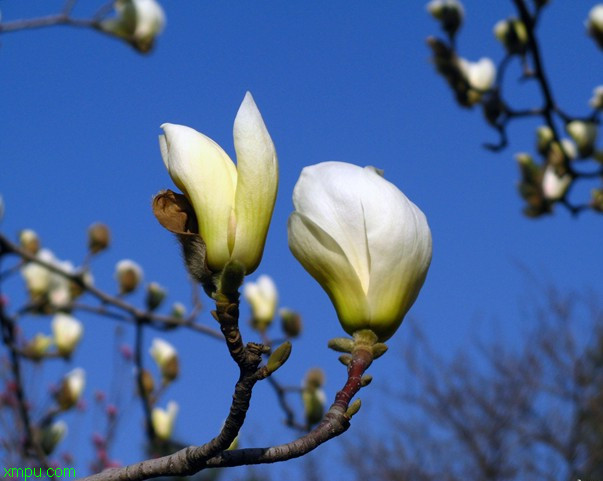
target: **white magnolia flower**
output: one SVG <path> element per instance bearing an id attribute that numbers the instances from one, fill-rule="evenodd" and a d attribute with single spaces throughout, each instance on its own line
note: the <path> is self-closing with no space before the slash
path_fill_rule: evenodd
<path id="1" fill-rule="evenodd" d="M 54 340 L 58 350 L 61 355 L 70 355 L 76 347 L 80 340 L 83 334 L 83 327 L 82 323 L 72 316 L 67 314 L 59 313 L 54 316 L 51 324 Z"/>
<path id="2" fill-rule="evenodd" d="M 67 434 L 68 430 L 68 427 L 65 421 L 61 420 L 55 422 L 51 425 L 46 427 L 42 430 L 41 443 L 42 448 L 46 454 L 51 454 L 59 443 L 62 441 Z"/>
<path id="3" fill-rule="evenodd" d="M 167 409 L 165 410 L 157 407 L 153 408 L 151 416 L 154 430 L 158 438 L 163 440 L 167 440 L 172 436 L 173 427 L 179 408 L 178 404 L 171 400 L 167 405 Z"/>
<path id="4" fill-rule="evenodd" d="M 51 283 L 51 272 L 45 267 L 33 262 L 29 262 L 21 269 L 21 273 L 26 283 L 27 289 L 33 298 L 46 295 L 49 292 Z M 56 260 L 52 252 L 46 249 L 41 249 L 36 256 L 41 260 L 50 263 L 54 263 Z"/>
<path id="5" fill-rule="evenodd" d="M 582 155 L 587 156 L 592 153 L 597 136 L 597 128 L 596 123 L 577 120 L 569 122 L 566 126 L 566 129 L 568 133 L 574 141 L 579 151 Z"/>
<path id="6" fill-rule="evenodd" d="M 589 100 L 589 104 L 592 108 L 601 110 L 602 108 L 603 110 L 603 85 L 601 85 L 596 87 L 593 91 L 593 95 L 591 99 Z"/>
<path id="7" fill-rule="evenodd" d="M 86 377 L 85 372 L 82 368 L 76 368 L 71 371 L 65 375 L 64 379 L 64 383 L 69 392 L 72 402 L 74 405 L 80 398 L 84 389 Z"/>
<path id="8" fill-rule="evenodd" d="M 244 266 L 247 274 L 252 273 L 260 262 L 276 197 L 278 181 L 278 168 L 276 152 L 272 141 L 251 94 L 247 92 L 234 121 L 234 143 L 237 159 L 236 167 L 226 152 L 211 139 L 189 127 L 167 123 L 162 125 L 165 135 L 160 136 L 160 146 L 163 160 L 174 183 L 187 197 L 195 211 L 201 236 L 206 244 L 208 266 L 213 271 L 221 271 L 229 260 L 236 260 Z"/>
<path id="9" fill-rule="evenodd" d="M 594 6 L 589 12 L 589 16 L 586 23 L 588 28 L 591 32 L 595 31 L 600 33 L 603 32 L 603 2 Z"/>
<path id="10" fill-rule="evenodd" d="M 257 282 L 247 282 L 244 286 L 243 292 L 245 299 L 249 302 L 252 312 L 253 319 L 260 325 L 266 327 L 274 318 L 278 301 L 278 294 L 276 286 L 270 276 L 262 275 L 258 277 Z"/>
<path id="11" fill-rule="evenodd" d="M 149 352 L 159 368 L 164 379 L 171 381 L 175 379 L 178 375 L 179 367 L 177 350 L 168 342 L 159 338 L 154 338 Z"/>
<path id="12" fill-rule="evenodd" d="M 155 37 L 160 34 L 165 25 L 165 14 L 159 3 L 155 0 L 116 0 L 115 5 L 116 17 L 101 22 L 101 28 L 105 31 L 129 41 L 134 47 L 143 52 L 149 51 L 152 47 Z"/>
<path id="13" fill-rule="evenodd" d="M 288 230 L 290 249 L 303 266 L 322 286 L 332 300 L 343 328 L 350 334 L 363 329 L 371 329 L 382 341 L 391 337 L 414 302 L 425 279 L 431 259 L 432 249 L 431 233 L 424 214 L 394 185 L 383 178 L 374 167 L 363 168 L 342 162 L 326 162 L 304 168 L 294 190 L 293 201 L 296 211 L 289 217 Z"/>
<path id="14" fill-rule="evenodd" d="M 559 178 L 553 166 L 548 165 L 544 172 L 542 183 L 543 195 L 549 200 L 553 201 L 561 199 L 565 194 L 571 182 L 571 177 L 568 173 Z"/>
<path id="15" fill-rule="evenodd" d="M 125 294 L 129 293 L 135 290 L 142 281 L 143 277 L 143 272 L 141 267 L 135 262 L 129 259 L 125 259 L 120 261 L 116 264 L 115 277 L 119 285 L 120 293 Z"/>
<path id="16" fill-rule="evenodd" d="M 459 58 L 459 67 L 471 87 L 479 91 L 486 91 L 491 88 L 495 80 L 496 74 L 496 68 L 492 60 L 485 57 L 476 62 L 471 62 L 463 58 Z"/>
<path id="17" fill-rule="evenodd" d="M 464 9 L 462 4 L 457 0 L 432 0 L 427 5 L 427 9 L 434 18 L 440 21 L 445 31 L 449 32 L 450 34 L 454 34 L 461 25 L 464 18 Z"/>

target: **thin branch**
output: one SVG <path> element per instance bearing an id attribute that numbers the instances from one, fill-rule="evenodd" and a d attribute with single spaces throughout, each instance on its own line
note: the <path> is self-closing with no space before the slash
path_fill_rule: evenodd
<path id="1" fill-rule="evenodd" d="M 136 367 L 136 373 L 138 392 L 140 397 L 145 419 L 145 431 L 148 439 L 152 444 L 156 439 L 156 433 L 152 421 L 151 408 L 151 404 L 146 388 L 145 390 L 143 357 L 142 353 L 143 349 L 143 328 L 145 324 L 145 319 L 136 319 L 135 340 L 135 347 L 134 360 Z"/>
<path id="2" fill-rule="evenodd" d="M 181 326 L 193 329 L 198 332 L 205 334 L 216 339 L 223 339 L 222 335 L 212 328 L 193 322 L 192 315 L 196 315 L 200 307 L 196 306 L 191 315 L 186 319 L 182 319 L 172 316 L 163 315 L 139 309 L 123 300 L 122 298 L 114 296 L 108 294 L 86 281 L 84 273 L 80 271 L 75 273 L 67 272 L 61 268 L 51 263 L 42 260 L 21 248 L 9 240 L 4 235 L 0 234 L 0 253 L 12 253 L 22 258 L 23 260 L 36 263 L 46 268 L 51 271 L 60 275 L 73 282 L 99 300 L 104 304 L 112 305 L 128 313 L 134 319 L 138 319 L 142 318 L 147 319 L 152 323 L 158 323 L 170 327 L 176 327 Z"/>

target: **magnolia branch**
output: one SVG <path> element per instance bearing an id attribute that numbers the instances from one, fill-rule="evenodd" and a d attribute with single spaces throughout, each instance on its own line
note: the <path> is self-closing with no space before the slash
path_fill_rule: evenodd
<path id="1" fill-rule="evenodd" d="M 344 433 L 350 427 L 350 420 L 357 409 L 351 407 L 349 403 L 362 386 L 361 377 L 372 362 L 372 356 L 368 351 L 360 350 L 354 353 L 348 369 L 348 377 L 344 386 L 337 394 L 335 400 L 321 422 L 309 433 L 289 443 L 271 447 L 225 450 L 225 444 L 215 445 L 216 449 L 209 449 L 208 446 L 215 442 L 217 438 L 202 446 L 190 446 L 168 456 L 161 458 L 144 461 L 124 468 L 110 469 L 82 479 L 88 481 L 136 481 L 163 476 L 173 476 L 190 475 L 207 468 L 229 467 L 245 465 L 280 462 L 305 455 L 327 441 Z M 241 385 L 240 393 L 250 397 L 252 385 Z M 251 378 L 261 377 L 262 367 Z M 223 431 L 228 429 L 226 422 Z M 235 402 L 231 408 L 232 415 Z M 237 385 L 242 382 L 242 378 Z"/>
<path id="2" fill-rule="evenodd" d="M 159 314 L 138 308 L 128 303 L 118 296 L 111 296 L 93 285 L 85 279 L 84 272 L 68 272 L 53 264 L 40 259 L 7 239 L 4 235 L 0 234 L 0 255 L 7 254 L 13 254 L 19 256 L 22 260 L 35 263 L 44 267 L 50 271 L 59 274 L 74 283 L 79 287 L 99 300 L 102 304 L 97 308 L 87 307 L 83 309 L 105 316 L 121 320 L 119 316 L 106 310 L 106 305 L 111 305 L 126 312 L 134 323 L 136 319 L 147 319 L 151 327 L 185 327 L 217 339 L 223 339 L 223 335 L 211 328 L 193 321 L 201 307 L 197 303 L 191 314 L 185 319 Z M 79 304 L 75 304 L 71 307 L 80 306 Z"/>

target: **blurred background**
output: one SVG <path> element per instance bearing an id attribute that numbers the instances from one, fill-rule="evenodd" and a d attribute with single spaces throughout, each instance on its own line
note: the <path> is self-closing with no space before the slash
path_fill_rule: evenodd
<path id="1" fill-rule="evenodd" d="M 509 126 L 510 146 L 500 154 L 485 150 L 481 144 L 498 140 L 478 111 L 460 110 L 444 81 L 436 74 L 424 39 L 441 32 L 422 2 L 286 2 L 270 0 L 259 2 L 162 2 L 168 23 L 151 54 L 143 56 L 124 43 L 83 28 L 55 27 L 0 35 L 0 191 L 6 207 L 0 230 L 14 240 L 23 228 L 33 228 L 57 257 L 79 264 L 86 255 L 86 229 L 94 221 L 106 222 L 114 234 L 111 249 L 95 258 L 92 267 L 96 286 L 115 294 L 114 265 L 127 257 L 143 266 L 145 282 L 157 281 L 169 291 L 164 311 L 176 300 L 191 306 L 191 289 L 176 240 L 152 217 L 151 199 L 160 189 L 175 188 L 162 163 L 157 140 L 162 122 L 189 125 L 217 141 L 234 160 L 231 125 L 246 91 L 252 92 L 277 149 L 280 169 L 279 193 L 262 263 L 250 280 L 268 273 L 278 286 L 280 304 L 301 312 L 304 334 L 294 342 L 291 359 L 275 376 L 282 384 L 299 386 L 308 368 L 321 367 L 325 372 L 328 401 L 345 382 L 345 370 L 326 342 L 343 334 L 327 295 L 293 258 L 287 246 L 286 221 L 292 209 L 291 193 L 302 167 L 331 159 L 377 167 L 426 213 L 435 243 L 432 265 L 421 294 L 397 334 L 388 343 L 391 350 L 369 368 L 375 381 L 360 393 L 363 404 L 349 431 L 308 456 L 279 465 L 231 470 L 224 478 L 347 479 L 372 473 L 379 479 L 425 479 L 392 465 L 392 476 L 349 459 L 384 460 L 396 458 L 413 460 L 432 473 L 440 469 L 431 457 L 470 459 L 462 449 L 435 456 L 453 437 L 446 421 L 404 398 L 414 393 L 427 399 L 418 370 L 451 374 L 461 352 L 465 369 L 482 377 L 473 387 L 490 402 L 508 405 L 516 397 L 506 377 L 490 392 L 497 370 L 488 359 L 512 359 L 505 369 L 513 373 L 531 371 L 524 356 L 540 349 L 538 332 L 564 332 L 581 360 L 594 338 L 593 326 L 601 323 L 601 220 L 590 211 L 574 219 L 563 209 L 537 221 L 521 215 L 522 201 L 516 190 L 518 172 L 513 153 L 534 150 L 536 121 L 518 121 Z M 119 346 L 132 344 L 133 328 L 91 314 L 76 315 L 86 325 L 83 341 L 69 364 L 57 359 L 39 369 L 28 366 L 26 388 L 34 400 L 43 401 L 51 384 L 76 365 L 87 369 L 86 412 L 68 413 L 69 434 L 56 451 L 74 455 L 77 476 L 88 474 L 93 450 L 91 436 L 104 422 L 94 405 L 94 390 L 106 392 L 119 406 L 119 431 L 110 454 L 121 464 L 144 459 L 143 419 L 129 366 L 119 360 Z M 238 372 L 222 343 L 199 334 L 177 330 L 158 334 L 178 348 L 182 375 L 161 398 L 160 406 L 173 399 L 181 405 L 173 438 L 198 445 L 214 437 L 225 418 Z M 586 114 L 592 90 L 601 80 L 601 53 L 585 33 L 584 22 L 594 1 L 555 1 L 544 11 L 538 27 L 546 70 L 559 103 L 575 115 Z M 466 1 L 466 19 L 457 43 L 463 56 L 474 61 L 486 55 L 498 62 L 505 53 L 491 32 L 496 21 L 515 13 L 511 2 Z M 248 419 L 240 434 L 240 447 L 269 446 L 295 439 L 298 433 L 285 427 L 273 389 L 264 381 L 256 386 Z M 59 12 L 61 0 L 0 1 L 3 22 Z M 540 105 L 539 94 L 533 82 L 516 83 L 520 70 L 517 61 L 509 68 L 507 96 L 519 109 Z M 2 286 L 11 311 L 19 308 L 28 296 L 18 275 Z M 22 321 L 24 332 L 49 332 L 48 317 L 36 316 Z M 537 447 L 542 465 L 551 455 L 561 480 L 573 472 L 546 449 Z M 248 306 L 242 306 L 241 325 L 246 342 L 260 339 L 248 326 Z M 99 7 L 90 1 L 77 3 L 73 16 L 88 17 Z M 414 428 L 426 445 L 422 462 L 409 441 Z M 199 320 L 216 328 L 206 296 Z M 573 418 L 573 406 L 554 405 L 561 419 Z M 470 430 L 469 414 L 460 410 L 458 422 Z M 546 395 L 534 404 L 548 411 L 550 399 Z M 485 479 L 520 479 L 518 472 Z M 142 306 L 142 293 L 128 299 Z M 149 345 L 156 334 L 148 331 L 144 342 Z M 514 426 L 520 418 L 501 417 Z M 455 396 L 469 395 L 464 387 Z M 273 337 L 281 336 L 276 323 Z"/>

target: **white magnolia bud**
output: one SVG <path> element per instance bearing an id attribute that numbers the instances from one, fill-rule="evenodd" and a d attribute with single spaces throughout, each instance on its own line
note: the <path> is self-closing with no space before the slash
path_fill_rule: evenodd
<path id="1" fill-rule="evenodd" d="M 586 157 L 592 154 L 597 136 L 597 126 L 592 122 L 588 122 L 577 120 L 569 122 L 566 126 L 566 129 L 568 133 L 574 141 L 579 152 L 582 157 Z"/>
<path id="2" fill-rule="evenodd" d="M 19 242 L 21 247 L 28 252 L 35 255 L 40 249 L 40 242 L 39 238 L 37 234 L 34 230 L 28 229 L 23 229 L 19 234 Z"/>
<path id="3" fill-rule="evenodd" d="M 68 356 L 72 354 L 77 345 L 80 341 L 83 334 L 83 327 L 82 323 L 70 315 L 61 313 L 54 315 L 51 325 L 55 344 L 59 353 L 64 356 Z"/>
<path id="4" fill-rule="evenodd" d="M 548 200 L 555 201 L 563 198 L 571 182 L 571 177 L 569 174 L 565 174 L 561 177 L 556 173 L 553 166 L 550 165 L 546 167 L 543 177 L 542 184 L 543 194 Z"/>
<path id="5" fill-rule="evenodd" d="M 494 83 L 496 76 L 496 68 L 492 60 L 485 57 L 476 62 L 471 62 L 463 58 L 459 58 L 459 67 L 461 72 L 469 84 L 471 88 L 483 92 L 489 90 Z"/>
<path id="6" fill-rule="evenodd" d="M 597 43 L 601 49 L 603 47 L 603 3 L 601 3 L 596 5 L 590 10 L 588 20 L 587 18 L 586 25 L 589 33 Z"/>
<path id="7" fill-rule="evenodd" d="M 116 265 L 116 269 L 115 276 L 119 286 L 120 294 L 126 294 L 135 290 L 142 281 L 143 275 L 142 268 L 132 260 L 126 259 L 119 261 Z"/>
<path id="8" fill-rule="evenodd" d="M 152 47 L 156 36 L 160 34 L 165 25 L 165 15 L 159 3 L 155 0 L 116 0 L 115 5 L 116 17 L 101 22 L 101 29 L 106 32 L 122 38 L 127 41 L 135 48 L 144 53 L 148 52 Z"/>
<path id="9" fill-rule="evenodd" d="M 601 85 L 596 87 L 593 91 L 593 97 L 590 99 L 589 104 L 592 108 L 600 110 L 603 110 L 603 85 Z"/>
<path id="10" fill-rule="evenodd" d="M 175 348 L 171 344 L 164 340 L 159 338 L 154 338 L 149 352 L 156 363 L 163 377 L 167 381 L 172 381 L 177 378 L 179 371 L 179 362 L 177 352 Z"/>
<path id="11" fill-rule="evenodd" d="M 153 426 L 155 433 L 160 440 L 167 440 L 172 436 L 173 427 L 179 408 L 178 404 L 171 400 L 167 405 L 167 409 L 165 410 L 157 407 L 153 408 L 151 416 Z"/>
<path id="12" fill-rule="evenodd" d="M 160 136 L 160 147 L 163 160 L 173 181 L 188 199 L 196 214 L 200 234 L 206 245 L 207 264 L 213 272 L 220 272 L 230 260 L 236 260 L 244 267 L 246 275 L 252 273 L 260 262 L 275 202 L 278 183 L 278 164 L 274 145 L 251 94 L 247 92 L 234 121 L 233 133 L 237 162 L 236 166 L 225 151 L 211 139 L 189 127 L 167 123 L 162 125 L 165 134 Z"/>
<path id="13" fill-rule="evenodd" d="M 394 185 L 383 178 L 374 167 L 363 168 L 340 162 L 327 162 L 304 168 L 293 192 L 294 211 L 289 218 L 288 233 L 290 250 L 303 266 L 323 287 L 334 304 L 342 327 L 350 334 L 366 329 L 372 330 L 382 342 L 392 336 L 415 300 L 425 279 L 431 259 L 432 247 L 431 233 L 424 214 Z"/>
<path id="14" fill-rule="evenodd" d="M 247 282 L 244 286 L 243 292 L 245 299 L 249 302 L 251 309 L 254 323 L 262 332 L 271 323 L 275 315 L 278 301 L 278 294 L 276 286 L 271 277 L 264 275 L 260 275 L 256 282 Z"/>
<path id="15" fill-rule="evenodd" d="M 442 28 L 451 35 L 454 35 L 458 30 L 462 24 L 464 16 L 464 9 L 462 4 L 457 0 L 432 0 L 427 5 L 427 9 L 432 16 L 441 22 Z"/>

